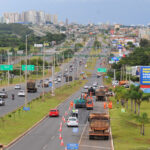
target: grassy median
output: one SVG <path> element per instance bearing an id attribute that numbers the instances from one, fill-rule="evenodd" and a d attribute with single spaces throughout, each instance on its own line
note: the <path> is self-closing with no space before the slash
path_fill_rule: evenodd
<path id="1" fill-rule="evenodd" d="M 121 112 L 122 107 L 121 104 L 117 104 L 116 100 L 113 96 L 111 99 L 113 103 L 113 109 L 110 110 L 110 114 L 111 122 L 112 133 L 114 144 L 114 146 L 115 150 L 149 150 L 150 148 L 150 123 L 146 124 L 145 125 L 145 134 L 144 136 L 140 134 L 140 125 L 137 119 L 137 115 L 136 115 L 130 111 L 130 101 L 129 99 L 128 105 L 128 109 L 129 110 L 125 109 L 125 112 Z M 149 118 L 150 118 L 150 102 L 148 101 L 143 101 L 141 104 L 141 113 L 145 112 L 147 113 Z M 107 78 L 109 79 L 104 79 L 104 83 L 111 88 L 114 89 L 111 84 L 111 78 Z"/>
<path id="2" fill-rule="evenodd" d="M 80 81 L 75 81 L 74 83 L 72 82 L 69 87 L 66 85 L 55 90 L 55 95 L 57 96 L 52 97 L 50 92 L 45 95 L 45 99 L 43 102 L 41 98 L 37 98 L 27 105 L 30 106 L 31 110 L 27 112 L 23 111 L 23 109 L 22 108 L 18 109 L 11 113 L 1 118 L 0 119 L 0 143 L 4 144 L 5 145 L 7 144 L 20 135 L 35 124 L 37 122 L 42 119 L 45 115 L 47 115 L 50 109 L 53 108 L 54 108 L 59 104 L 64 101 L 70 96 L 82 87 L 87 81 L 88 80 L 84 80 Z"/>
<path id="3" fill-rule="evenodd" d="M 130 106 L 129 108 L 125 113 L 121 112 L 121 105 L 117 106 L 116 102 L 113 98 L 113 108 L 114 109 L 110 110 L 111 122 L 112 133 L 114 142 L 115 150 L 148 150 L 148 147 L 150 150 L 150 123 L 145 125 L 145 134 L 144 136 L 140 134 L 140 124 L 137 122 L 136 117 L 134 114 L 129 111 L 130 110 Z M 150 118 L 150 102 L 143 102 L 141 105 L 141 113 L 144 112 L 146 112 Z"/>

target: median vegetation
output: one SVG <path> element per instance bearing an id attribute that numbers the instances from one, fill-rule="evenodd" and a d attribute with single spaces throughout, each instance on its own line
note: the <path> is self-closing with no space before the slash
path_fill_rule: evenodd
<path id="1" fill-rule="evenodd" d="M 132 86 L 128 89 L 119 86 L 114 89 L 115 95 L 115 97 L 109 98 L 112 100 L 113 104 L 113 109 L 110 110 L 111 122 L 112 134 L 114 142 L 115 150 L 145 150 L 149 148 L 150 142 L 150 114 L 150 103 L 149 99 L 150 95 L 145 94 L 141 91 L 139 87 L 135 87 L 134 85 L 130 85 Z"/>

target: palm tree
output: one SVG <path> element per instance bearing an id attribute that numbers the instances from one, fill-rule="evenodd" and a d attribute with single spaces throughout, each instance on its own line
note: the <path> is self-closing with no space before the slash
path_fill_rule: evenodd
<path id="1" fill-rule="evenodd" d="M 138 109 L 138 117 L 140 114 L 140 107 L 142 102 L 144 101 L 148 101 L 150 97 L 150 95 L 145 95 L 147 96 L 143 95 L 143 91 L 141 91 L 141 94 L 139 99 L 137 99 Z M 140 94 L 140 91 L 139 92 Z"/>
<path id="2" fill-rule="evenodd" d="M 142 115 L 140 117 L 139 115 L 137 119 L 138 121 L 141 125 L 140 129 L 140 133 L 143 135 L 145 135 L 145 124 L 149 123 L 149 119 L 147 113 L 142 113 Z"/>
<path id="3" fill-rule="evenodd" d="M 123 96 L 122 92 L 125 88 L 121 86 L 119 86 L 115 88 L 115 99 L 117 100 L 121 100 L 119 99 L 123 98 Z"/>
<path id="4" fill-rule="evenodd" d="M 123 91 L 122 89 L 122 96 L 123 98 L 126 102 L 126 109 L 128 109 L 128 101 L 130 97 L 130 93 L 128 89 L 124 89 Z"/>

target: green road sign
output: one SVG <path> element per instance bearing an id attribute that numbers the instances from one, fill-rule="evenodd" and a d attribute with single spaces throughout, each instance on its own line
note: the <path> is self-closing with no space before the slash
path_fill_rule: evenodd
<path id="1" fill-rule="evenodd" d="M 27 71 L 34 71 L 34 65 L 27 65 Z M 26 65 L 22 65 L 22 71 L 25 71 L 26 69 Z"/>
<path id="2" fill-rule="evenodd" d="M 13 65 L 0 65 L 0 70 L 3 71 L 9 71 L 7 70 L 12 71 L 13 69 Z"/>
<path id="3" fill-rule="evenodd" d="M 97 72 L 106 72 L 108 70 L 105 68 L 99 68 L 98 67 Z"/>

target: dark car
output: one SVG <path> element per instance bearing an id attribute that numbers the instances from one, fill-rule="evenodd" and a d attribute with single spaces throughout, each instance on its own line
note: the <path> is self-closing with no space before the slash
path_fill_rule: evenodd
<path id="1" fill-rule="evenodd" d="M 8 95 L 6 91 L 0 91 L 0 98 L 8 98 Z"/>

